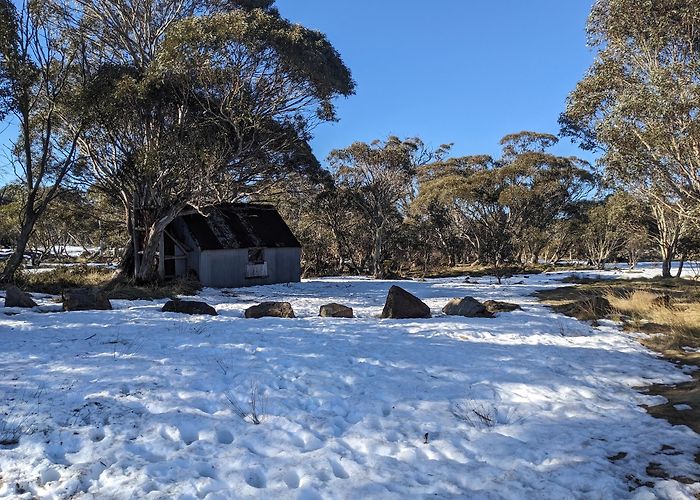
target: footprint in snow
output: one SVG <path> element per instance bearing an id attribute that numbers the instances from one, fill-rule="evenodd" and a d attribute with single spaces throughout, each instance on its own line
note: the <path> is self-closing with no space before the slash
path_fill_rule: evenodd
<path id="1" fill-rule="evenodd" d="M 288 435 L 290 441 L 295 447 L 299 448 L 303 448 L 306 446 L 306 442 L 304 440 L 301 436 L 299 432 L 289 432 Z"/>
<path id="2" fill-rule="evenodd" d="M 245 480 L 248 485 L 254 488 L 259 489 L 263 489 L 267 487 L 267 481 L 266 477 L 264 473 L 261 469 L 249 469 L 245 475 Z"/>
<path id="3" fill-rule="evenodd" d="M 334 460 L 330 459 L 329 460 L 333 473 L 336 478 L 343 479 L 348 479 L 350 476 L 342 465 L 338 462 Z"/>
<path id="4" fill-rule="evenodd" d="M 285 483 L 289 489 L 297 489 L 300 484 L 300 478 L 297 472 L 293 470 L 289 470 L 284 474 L 283 479 Z"/>
<path id="5" fill-rule="evenodd" d="M 199 440 L 199 431 L 192 426 L 188 425 L 179 425 L 178 430 L 180 439 L 187 445 L 189 445 L 198 440 Z"/>
<path id="6" fill-rule="evenodd" d="M 46 448 L 45 452 L 46 456 L 52 463 L 57 464 L 66 465 L 70 465 L 66 459 L 66 451 L 64 447 L 60 445 L 54 443 L 50 443 Z"/>
<path id="7" fill-rule="evenodd" d="M 391 413 L 391 412 L 394 408 L 390 403 L 386 402 L 384 402 L 382 406 L 382 414 L 384 417 L 388 417 Z"/>
<path id="8" fill-rule="evenodd" d="M 196 470 L 200 477 L 204 477 L 212 479 L 216 479 L 216 473 L 215 469 L 211 464 L 205 463 L 201 463 L 197 465 Z"/>
<path id="9" fill-rule="evenodd" d="M 296 500 L 322 500 L 323 497 L 315 490 L 310 488 L 303 488 L 299 493 Z"/>
<path id="10" fill-rule="evenodd" d="M 302 431 L 297 434 L 302 444 L 300 447 L 302 452 L 305 453 L 311 452 L 319 449 L 324 446 L 324 442 L 320 439 L 310 432 L 306 431 Z"/>
<path id="11" fill-rule="evenodd" d="M 179 441 L 179 433 L 178 429 L 168 425 L 162 425 L 159 430 L 159 434 L 163 439 L 175 442 Z"/>
<path id="12" fill-rule="evenodd" d="M 56 469 L 48 468 L 41 471 L 39 478 L 39 483 L 43 486 L 50 482 L 56 481 L 60 480 L 60 474 Z"/>
<path id="13" fill-rule="evenodd" d="M 105 433 L 103 429 L 101 428 L 94 428 L 89 431 L 89 436 L 90 440 L 94 442 L 98 442 L 102 441 L 105 437 Z"/>
<path id="14" fill-rule="evenodd" d="M 232 443 L 234 439 L 233 434 L 229 430 L 223 429 L 218 429 L 216 432 L 217 443 L 227 445 Z"/>
<path id="15" fill-rule="evenodd" d="M 401 436 L 398 432 L 394 430 L 391 430 L 386 433 L 385 437 L 388 442 L 394 443 L 398 442 L 401 438 Z"/>

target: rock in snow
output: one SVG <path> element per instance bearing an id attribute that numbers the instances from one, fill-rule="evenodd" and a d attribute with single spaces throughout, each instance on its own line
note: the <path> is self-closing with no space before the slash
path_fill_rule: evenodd
<path id="1" fill-rule="evenodd" d="M 63 291 L 63 311 L 70 311 L 103 310 L 111 310 L 112 306 L 109 300 L 103 292 L 96 288 L 75 288 Z"/>
<path id="2" fill-rule="evenodd" d="M 17 287 L 13 285 L 8 287 L 6 291 L 5 302 L 5 307 L 10 307 L 31 308 L 37 306 L 37 305 L 30 296 L 30 295 L 24 292 Z"/>
<path id="3" fill-rule="evenodd" d="M 291 304 L 288 302 L 263 302 L 259 304 L 246 309 L 244 314 L 246 318 L 259 318 L 268 317 L 291 318 L 296 318 Z"/>
<path id="4" fill-rule="evenodd" d="M 324 317 L 353 318 L 353 309 L 344 305 L 336 303 L 331 303 L 320 306 L 319 316 Z"/>
<path id="5" fill-rule="evenodd" d="M 502 312 L 510 312 L 523 309 L 517 304 L 507 302 L 492 300 L 486 300 L 483 304 L 488 312 L 494 314 Z"/>
<path id="6" fill-rule="evenodd" d="M 394 285 L 390 289 L 388 293 L 381 317 L 382 318 L 404 319 L 409 318 L 430 318 L 431 314 L 429 306 L 416 297 L 400 287 Z"/>
<path id="7" fill-rule="evenodd" d="M 447 315 L 453 316 L 476 317 L 491 317 L 493 316 L 482 303 L 472 297 L 467 296 L 463 298 L 453 298 L 443 307 L 442 311 Z"/>
<path id="8" fill-rule="evenodd" d="M 162 308 L 162 312 L 170 312 L 187 314 L 192 315 L 208 315 L 217 316 L 217 311 L 213 307 L 204 302 L 175 299 L 167 302 Z"/>

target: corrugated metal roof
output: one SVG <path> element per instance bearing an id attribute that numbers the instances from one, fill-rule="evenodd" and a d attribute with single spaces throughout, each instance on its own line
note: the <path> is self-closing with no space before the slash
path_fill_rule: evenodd
<path id="1" fill-rule="evenodd" d="M 231 249 L 262 247 L 302 247 L 298 241 L 275 208 L 271 205 L 257 204 L 232 203 L 217 205 L 203 209 L 201 213 L 192 213 L 181 216 L 196 241 L 202 250 Z"/>

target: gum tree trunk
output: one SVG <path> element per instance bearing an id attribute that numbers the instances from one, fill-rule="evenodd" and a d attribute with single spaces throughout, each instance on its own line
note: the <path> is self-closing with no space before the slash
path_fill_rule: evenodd
<path id="1" fill-rule="evenodd" d="M 22 263 L 26 249 L 37 219 L 35 215 L 31 214 L 29 219 L 26 219 L 18 236 L 14 250 L 6 262 L 2 273 L 0 276 L 0 282 L 10 282 L 14 281 L 15 275 Z"/>
<path id="2" fill-rule="evenodd" d="M 149 217 L 150 214 L 143 214 L 150 219 L 156 221 L 149 224 L 144 228 L 138 226 L 145 222 L 134 217 L 132 236 L 132 242 L 134 245 L 134 278 L 136 282 L 143 283 L 151 283 L 159 280 L 158 267 L 159 252 L 160 240 L 166 228 L 184 209 L 184 205 L 178 203 L 178 205 L 168 208 L 157 217 Z M 143 233 L 142 237 L 139 233 Z"/>
<path id="3" fill-rule="evenodd" d="M 383 242 L 383 237 L 384 237 L 382 224 L 375 229 L 375 236 L 373 256 L 373 273 L 375 278 L 380 278 L 383 276 L 383 272 L 381 258 L 382 260 Z"/>

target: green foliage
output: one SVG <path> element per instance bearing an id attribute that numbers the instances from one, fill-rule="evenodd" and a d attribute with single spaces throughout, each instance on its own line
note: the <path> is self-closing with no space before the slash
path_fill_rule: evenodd
<path id="1" fill-rule="evenodd" d="M 192 17 L 184 19 L 171 28 L 156 61 L 157 68 L 171 76 L 174 72 L 176 77 L 195 72 L 212 71 L 218 74 L 217 84 L 238 84 L 238 82 L 227 82 L 225 78 L 231 76 L 245 80 L 250 85 L 275 90 L 278 96 L 284 95 L 285 90 L 274 85 L 295 86 L 303 89 L 300 96 L 312 101 L 315 97 L 320 101 L 317 113 L 322 119 L 331 120 L 335 118 L 332 98 L 338 95 L 351 95 L 354 90 L 354 84 L 349 71 L 342 61 L 338 53 L 322 33 L 289 22 L 275 13 L 258 9 L 250 10 L 237 9 L 204 17 Z M 243 89 L 251 95 L 238 97 L 260 97 L 261 93 L 252 88 Z M 264 72 L 257 73 L 258 79 L 246 79 L 256 70 L 261 69 L 261 64 L 265 65 Z M 275 74 L 284 77 L 280 82 L 273 82 Z"/>
<path id="2" fill-rule="evenodd" d="M 55 261 L 59 259 L 74 260 L 67 255 L 67 246 L 83 247 L 86 253 L 91 249 L 93 259 L 98 258 L 106 250 L 125 246 L 122 214 L 99 192 L 62 189 L 40 218 L 35 224 L 26 246 L 27 253 L 32 256 L 32 264 L 39 265 L 46 258 Z M 24 197 L 22 187 L 16 184 L 9 184 L 0 190 L 0 245 L 9 248 L 14 246 L 21 228 L 21 217 L 24 204 Z"/>
<path id="3" fill-rule="evenodd" d="M 88 179 L 123 205 L 128 215 L 127 225 L 140 251 L 135 255 L 134 274 L 141 280 L 154 279 L 157 242 L 165 227 L 187 206 L 201 206 L 248 196 L 297 174 L 320 180 L 325 176 L 308 143 L 312 126 L 321 121 L 336 120 L 334 98 L 354 93 L 354 83 L 347 67 L 323 34 L 283 20 L 272 1 L 159 0 L 149 3 L 96 0 L 68 6 L 71 15 L 64 31 L 87 48 L 85 64 L 91 81 L 78 90 L 77 108 L 89 117 L 83 136 L 84 149 L 89 156 Z"/>
<path id="4" fill-rule="evenodd" d="M 27 56 L 27 49 L 22 44 L 19 33 L 21 20 L 15 4 L 10 0 L 0 0 L 0 121 L 4 120 L 7 114 L 15 111 L 30 98 L 29 90 L 36 80 L 37 68 Z"/>
<path id="5" fill-rule="evenodd" d="M 418 203 L 424 207 L 433 200 L 438 200 L 452 211 L 458 232 L 468 243 L 474 255 L 481 261 L 497 267 L 513 260 L 523 260 L 528 256 L 535 261 L 561 225 L 557 223 L 571 217 L 575 211 L 577 202 L 589 189 L 594 179 L 584 162 L 575 158 L 565 158 L 546 153 L 547 149 L 556 143 L 555 136 L 530 132 L 522 132 L 503 137 L 503 158 L 495 160 L 488 156 L 472 156 L 444 161 L 423 169 Z"/>
<path id="6" fill-rule="evenodd" d="M 443 146 L 435 151 L 429 151 L 419 138 L 411 138 L 403 140 L 391 135 L 386 141 L 376 140 L 369 144 L 361 142 L 357 142 L 344 149 L 334 150 L 329 156 L 329 162 L 334 171 L 341 199 L 348 201 L 354 208 L 362 214 L 363 223 L 373 236 L 372 273 L 378 277 L 385 275 L 386 251 L 391 239 L 392 228 L 396 227 L 407 214 L 409 204 L 414 195 L 413 190 L 413 179 L 417 166 L 431 158 L 440 155 L 447 150 L 449 146 Z"/>
<path id="7" fill-rule="evenodd" d="M 575 137 L 589 148 L 596 146 L 602 149 L 601 163 L 614 181 L 641 190 L 656 190 L 674 198 L 696 212 L 700 202 L 700 151 L 697 146 L 697 138 L 700 133 L 700 117 L 698 105 L 700 98 L 700 42 L 696 22 L 700 15 L 700 4 L 694 0 L 669 0 L 647 1 L 625 0 L 598 0 L 594 5 L 588 24 L 589 41 L 598 51 L 597 59 L 569 97 L 566 111 L 561 120 L 564 133 Z"/>

